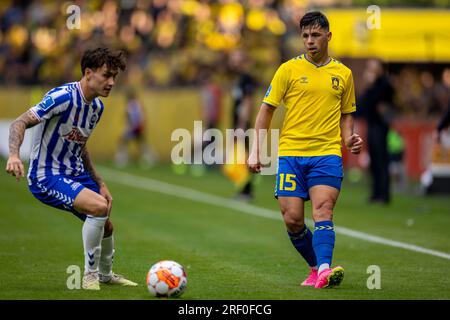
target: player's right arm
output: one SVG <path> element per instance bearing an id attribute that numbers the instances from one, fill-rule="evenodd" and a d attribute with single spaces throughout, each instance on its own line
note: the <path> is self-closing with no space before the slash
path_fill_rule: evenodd
<path id="1" fill-rule="evenodd" d="M 290 73 L 291 72 L 286 63 L 285 63 L 280 66 L 276 72 L 266 93 L 256 119 L 255 128 L 255 134 L 256 136 L 254 140 L 249 158 L 247 162 L 250 171 L 254 173 L 259 173 L 261 169 L 260 155 L 261 145 L 265 140 L 272 118 L 274 112 L 284 98 L 285 94 L 289 87 Z"/>
<path id="2" fill-rule="evenodd" d="M 261 171 L 260 152 L 261 148 L 261 144 L 265 139 L 268 130 L 270 125 L 275 108 L 267 103 L 262 103 L 255 122 L 255 138 L 252 147 L 250 155 L 247 162 L 249 168 L 251 172 L 255 173 L 259 173 Z"/>
<path id="3" fill-rule="evenodd" d="M 20 146 L 22 145 L 26 129 L 33 127 L 41 121 L 31 110 L 29 110 L 20 116 L 10 125 L 9 136 L 9 157 L 7 161 L 6 168 L 6 172 L 16 177 L 16 180 L 19 181 L 20 177 L 24 177 L 25 173 L 24 167 L 22 162 L 20 158 Z"/>
<path id="4" fill-rule="evenodd" d="M 358 154 L 362 151 L 363 142 L 362 138 L 358 134 L 354 132 L 354 119 L 352 113 L 356 111 L 356 105 L 354 85 L 353 77 L 351 71 L 349 71 L 345 82 L 345 86 L 344 93 L 341 100 L 341 118 L 340 122 L 341 136 L 343 142 L 347 149 L 354 154 Z"/>

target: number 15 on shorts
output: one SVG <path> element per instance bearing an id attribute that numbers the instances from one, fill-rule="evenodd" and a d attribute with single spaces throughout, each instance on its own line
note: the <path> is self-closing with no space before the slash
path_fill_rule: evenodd
<path id="1" fill-rule="evenodd" d="M 279 176 L 279 191 L 295 191 L 296 189 L 296 180 L 295 182 L 296 175 L 294 174 L 288 174 L 280 173 Z"/>

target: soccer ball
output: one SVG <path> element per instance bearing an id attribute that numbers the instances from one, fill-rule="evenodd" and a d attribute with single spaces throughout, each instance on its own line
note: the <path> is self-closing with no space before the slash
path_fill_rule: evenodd
<path id="1" fill-rule="evenodd" d="M 151 267 L 147 275 L 146 283 L 150 294 L 156 297 L 178 297 L 185 291 L 187 282 L 187 276 L 183 266 L 174 261 L 164 260 L 158 262 Z"/>

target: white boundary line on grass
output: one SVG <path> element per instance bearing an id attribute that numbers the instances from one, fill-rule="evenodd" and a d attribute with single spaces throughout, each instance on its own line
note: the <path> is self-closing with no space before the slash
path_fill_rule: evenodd
<path id="1" fill-rule="evenodd" d="M 279 211 L 266 209 L 249 204 L 187 188 L 167 183 L 162 181 L 146 178 L 99 166 L 98 168 L 104 173 L 104 178 L 113 182 L 131 187 L 138 188 L 177 197 L 221 207 L 228 208 L 237 211 L 252 215 L 275 220 L 282 220 Z M 385 238 L 358 231 L 343 227 L 335 227 L 336 233 L 370 242 L 376 243 L 430 255 L 450 260 L 450 254 L 429 249 L 422 247 Z M 307 223 L 311 224 L 313 220 L 307 219 Z"/>

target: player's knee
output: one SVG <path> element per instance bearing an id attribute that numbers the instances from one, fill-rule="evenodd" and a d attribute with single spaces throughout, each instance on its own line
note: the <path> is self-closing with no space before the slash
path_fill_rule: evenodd
<path id="1" fill-rule="evenodd" d="M 332 199 L 323 199 L 325 200 L 318 201 L 318 202 L 314 204 L 313 209 L 315 211 L 319 212 L 332 214 L 332 213 L 335 203 Z"/>
<path id="2" fill-rule="evenodd" d="M 106 238 L 110 237 L 113 233 L 113 226 L 112 222 L 108 219 L 105 224 L 104 229 L 104 236 L 102 237 Z"/>
<path id="3" fill-rule="evenodd" d="M 108 204 L 106 200 L 107 199 L 103 199 L 96 201 L 92 206 L 91 211 L 92 209 L 92 213 L 91 214 L 98 217 L 103 217 L 107 216 L 108 212 Z"/>
<path id="4" fill-rule="evenodd" d="M 319 209 L 313 213 L 313 217 L 315 222 L 324 221 L 332 221 L 333 217 L 333 213 L 332 209 Z"/>
<path id="5" fill-rule="evenodd" d="M 290 232 L 297 232 L 303 229 L 304 225 L 304 220 L 299 213 L 294 210 L 292 210 L 286 209 L 288 210 L 283 210 L 283 216 L 285 224 L 287 228 Z"/>

